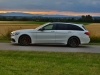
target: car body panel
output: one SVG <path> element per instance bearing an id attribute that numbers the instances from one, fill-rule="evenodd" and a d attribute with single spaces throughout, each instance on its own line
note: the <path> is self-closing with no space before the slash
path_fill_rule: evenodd
<path id="1" fill-rule="evenodd" d="M 46 30 L 42 31 L 37 31 L 36 34 L 36 43 L 55 43 L 55 30 Z"/>
<path id="2" fill-rule="evenodd" d="M 67 44 L 67 41 L 72 34 L 73 33 L 69 30 L 56 30 L 56 43 L 62 43 Z"/>

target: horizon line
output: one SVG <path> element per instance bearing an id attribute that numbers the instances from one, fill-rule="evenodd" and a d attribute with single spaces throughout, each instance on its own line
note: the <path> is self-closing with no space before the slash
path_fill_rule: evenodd
<path id="1" fill-rule="evenodd" d="M 100 13 L 96 13 L 86 12 L 75 12 L 65 11 L 59 12 L 61 11 L 0 11 L 0 13 L 3 13 L 1 14 L 6 13 L 20 13 L 33 14 L 46 15 L 59 15 L 72 16 L 78 16 L 87 15 L 96 16 L 100 16 Z"/>

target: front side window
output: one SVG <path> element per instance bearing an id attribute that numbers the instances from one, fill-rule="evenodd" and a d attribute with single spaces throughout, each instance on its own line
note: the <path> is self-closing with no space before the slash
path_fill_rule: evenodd
<path id="1" fill-rule="evenodd" d="M 53 30 L 53 24 L 50 24 L 46 26 L 45 25 L 44 30 Z"/>

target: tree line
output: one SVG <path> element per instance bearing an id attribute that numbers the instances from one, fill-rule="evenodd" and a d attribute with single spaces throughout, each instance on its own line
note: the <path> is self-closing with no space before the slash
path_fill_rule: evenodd
<path id="1" fill-rule="evenodd" d="M 23 16 L 25 17 L 19 16 L 0 16 L 0 21 L 31 21 L 44 22 L 93 22 L 100 23 L 100 17 L 93 17 L 90 15 L 83 15 L 80 17 L 45 17 L 39 16 L 27 17 Z"/>

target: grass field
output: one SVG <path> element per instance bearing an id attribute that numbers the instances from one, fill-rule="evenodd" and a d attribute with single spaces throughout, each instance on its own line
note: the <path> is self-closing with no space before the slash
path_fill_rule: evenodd
<path id="1" fill-rule="evenodd" d="M 33 29 L 39 26 L 40 25 L 34 24 L 35 25 L 31 24 L 33 25 L 27 24 L 16 24 L 18 25 L 14 24 L 3 24 L 5 25 L 0 25 L 0 34 L 4 34 L 8 33 L 6 32 L 10 30 L 11 31 L 21 29 L 31 29 L 29 28 Z"/>
<path id="2" fill-rule="evenodd" d="M 0 24 L 43 24 L 47 22 L 40 22 L 28 21 L 0 21 Z M 82 24 L 86 25 L 90 23 L 79 22 L 75 22 L 75 23 Z"/>
<path id="3" fill-rule="evenodd" d="M 100 54 L 84 53 L 61 53 L 45 52 L 40 52 L 24 51 L 0 51 L 0 75 L 100 75 Z"/>
<path id="4" fill-rule="evenodd" d="M 5 35 L 9 33 L 7 32 L 10 32 L 14 30 L 23 29 L 31 29 L 29 28 L 33 29 L 45 23 L 46 22 L 39 22 L 25 21 L 0 21 L 0 36 L 5 36 Z M 91 42 L 100 42 L 100 23 L 83 23 L 85 26 L 88 31 L 89 29 L 90 34 Z M 82 24 L 82 23 L 81 22 L 81 24 Z"/>
<path id="5" fill-rule="evenodd" d="M 5 35 L 7 32 L 20 29 L 31 29 L 29 28 L 33 29 L 45 23 L 46 22 L 40 22 L 26 21 L 0 21 L 0 36 Z"/>
<path id="6" fill-rule="evenodd" d="M 100 43 L 100 23 L 92 23 L 91 24 L 84 26 L 89 30 L 90 34 L 91 42 Z"/>
<path id="7" fill-rule="evenodd" d="M 0 25 L 3 24 L 43 24 L 47 22 L 40 22 L 28 21 L 0 21 Z"/>
<path id="8" fill-rule="evenodd" d="M 100 23 L 92 23 L 90 24 L 85 26 L 89 31 L 90 32 L 90 36 L 100 36 Z"/>
<path id="9" fill-rule="evenodd" d="M 6 30 L 11 31 L 19 29 L 28 29 L 33 28 L 33 29 L 47 22 L 40 22 L 26 21 L 0 21 L 0 35 L 4 34 L 4 36 L 7 32 L 8 31 Z M 86 25 L 89 23 L 82 23 Z"/>

